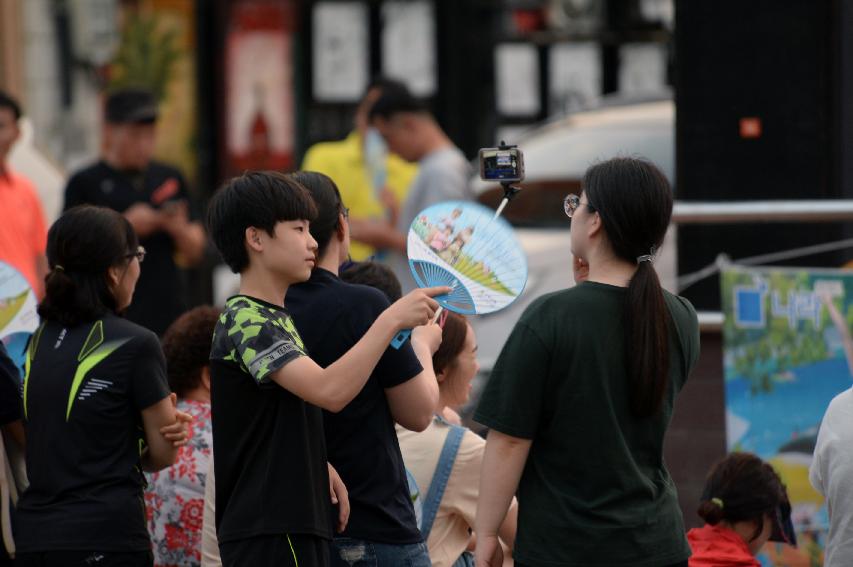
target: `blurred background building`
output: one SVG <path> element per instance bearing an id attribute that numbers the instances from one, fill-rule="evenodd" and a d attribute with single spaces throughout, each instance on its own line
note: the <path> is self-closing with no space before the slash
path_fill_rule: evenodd
<path id="1" fill-rule="evenodd" d="M 416 94 L 427 99 L 445 130 L 469 157 L 502 137 L 511 142 L 524 129 L 549 117 L 592 106 L 608 93 L 630 95 L 658 93 L 672 83 L 672 0 L 464 0 L 456 2 L 427 0 L 343 1 L 247 0 L 6 0 L 0 3 L 0 84 L 23 101 L 32 130 L 32 145 L 61 172 L 73 169 L 98 154 L 103 94 L 109 88 L 131 84 L 154 89 L 163 104 L 158 155 L 180 165 L 203 200 L 224 176 L 251 167 L 294 168 L 308 146 L 318 141 L 343 138 L 350 130 L 356 103 L 373 75 L 383 74 L 404 80 Z M 56 195 L 44 189 L 49 214 L 57 212 Z"/>

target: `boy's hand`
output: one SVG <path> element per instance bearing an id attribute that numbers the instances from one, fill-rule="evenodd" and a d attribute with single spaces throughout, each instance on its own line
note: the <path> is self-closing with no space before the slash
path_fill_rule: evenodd
<path id="1" fill-rule="evenodd" d="M 176 410 L 175 415 L 177 420 L 172 424 L 160 428 L 160 432 L 166 440 L 171 442 L 175 448 L 179 448 L 188 444 L 191 437 L 189 425 L 194 419 L 190 414 Z M 175 393 L 171 393 L 170 397 L 173 407 L 176 407 L 176 400 L 177 398 Z"/>
<path id="2" fill-rule="evenodd" d="M 416 327 L 412 330 L 412 342 L 422 344 L 429 349 L 430 355 L 433 355 L 438 349 L 442 341 L 442 328 L 437 324 L 432 323 Z"/>
<path id="3" fill-rule="evenodd" d="M 439 305 L 433 298 L 434 296 L 451 293 L 452 288 L 445 286 L 424 288 L 414 290 L 391 305 L 385 312 L 395 324 L 397 330 L 414 328 L 426 324 L 431 321 Z"/>
<path id="4" fill-rule="evenodd" d="M 342 533 L 345 529 L 347 525 L 350 512 L 350 506 L 348 496 L 348 492 L 342 480 L 332 465 L 327 462 L 329 475 L 331 501 L 333 505 L 338 505 L 339 509 L 338 522 L 337 529 L 338 533 Z"/>
<path id="5" fill-rule="evenodd" d="M 589 273 L 589 265 L 586 261 L 579 257 L 575 256 L 573 259 L 573 274 L 575 283 L 580 283 L 588 279 Z"/>

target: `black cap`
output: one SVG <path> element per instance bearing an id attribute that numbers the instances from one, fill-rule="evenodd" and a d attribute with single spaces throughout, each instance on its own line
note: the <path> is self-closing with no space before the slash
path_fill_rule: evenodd
<path id="1" fill-rule="evenodd" d="M 113 92 L 108 97 L 106 103 L 105 117 L 107 122 L 115 124 L 130 123 L 154 123 L 158 116 L 157 102 L 153 94 L 146 89 L 128 88 Z"/>
<path id="2" fill-rule="evenodd" d="M 790 544 L 796 548 L 797 542 L 796 536 L 791 517 L 791 507 L 789 502 L 786 498 L 777 508 L 771 535 L 769 539 L 771 541 Z"/>

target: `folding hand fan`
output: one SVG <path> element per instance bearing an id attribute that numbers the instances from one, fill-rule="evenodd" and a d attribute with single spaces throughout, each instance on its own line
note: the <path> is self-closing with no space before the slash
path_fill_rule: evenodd
<path id="1" fill-rule="evenodd" d="M 38 326 L 39 320 L 37 313 L 37 300 L 27 281 L 15 268 L 4 262 L 0 262 L 0 339 L 4 344 L 9 355 L 18 368 L 23 368 L 25 353 L 29 338 Z"/>
<path id="2" fill-rule="evenodd" d="M 497 212 L 476 203 L 456 201 L 435 204 L 417 215 L 408 234 L 407 247 L 410 269 L 419 287 L 450 286 L 453 292 L 435 298 L 442 307 L 463 314 L 481 314 L 493 312 L 508 306 L 522 293 L 527 280 L 527 264 L 525 255 L 509 223 L 499 216 L 502 206 Z M 391 344 L 399 349 L 411 331 L 402 331 Z"/>

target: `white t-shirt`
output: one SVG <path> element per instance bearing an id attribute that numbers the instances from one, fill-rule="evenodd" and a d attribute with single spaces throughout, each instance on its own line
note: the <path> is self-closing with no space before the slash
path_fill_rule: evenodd
<path id="1" fill-rule="evenodd" d="M 853 557 L 853 389 L 849 389 L 834 398 L 829 405 L 820 427 L 812 464 L 810 470 L 810 481 L 813 487 L 826 498 L 830 522 L 830 526 L 825 555 L 824 567 L 848 567 Z"/>
<path id="2" fill-rule="evenodd" d="M 469 186 L 470 166 L 463 153 L 454 146 L 449 146 L 430 153 L 419 161 L 419 167 L 417 175 L 410 187 L 400 213 L 397 227 L 400 232 L 407 235 L 413 221 L 422 210 L 440 202 L 457 200 L 466 201 L 473 200 L 473 194 Z M 405 254 L 395 253 L 389 255 L 388 262 L 400 281 L 404 295 L 416 287 L 414 279 L 411 274 Z"/>

